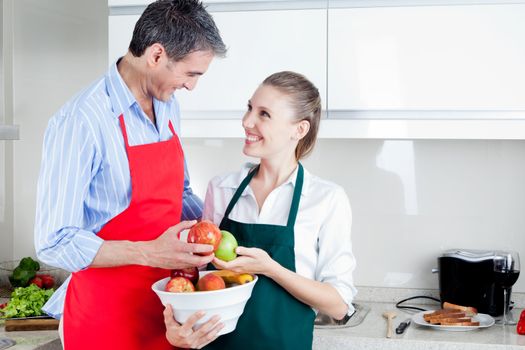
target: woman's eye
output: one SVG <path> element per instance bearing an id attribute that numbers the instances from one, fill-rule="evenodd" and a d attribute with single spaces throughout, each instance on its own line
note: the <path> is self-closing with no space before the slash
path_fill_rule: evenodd
<path id="1" fill-rule="evenodd" d="M 247 110 L 249 111 L 253 110 L 252 109 L 251 105 L 247 105 Z"/>
<path id="2" fill-rule="evenodd" d="M 270 118 L 270 116 L 267 112 L 263 111 L 261 111 L 261 116 L 265 117 Z"/>

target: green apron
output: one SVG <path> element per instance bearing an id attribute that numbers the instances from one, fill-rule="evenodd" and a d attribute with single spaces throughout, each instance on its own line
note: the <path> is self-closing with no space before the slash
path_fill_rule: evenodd
<path id="1" fill-rule="evenodd" d="M 313 329 L 315 314 L 311 308 L 294 297 L 274 281 L 260 274 L 259 279 L 234 331 L 222 336 L 204 348 L 225 350 L 244 349 L 254 350 L 259 349 L 301 350 L 312 349 Z M 303 166 L 299 164 L 296 182 L 287 225 L 283 226 L 263 224 L 250 224 L 233 221 L 228 218 L 230 212 L 253 177 L 258 172 L 258 167 L 248 174 L 235 193 L 227 208 L 220 226 L 221 230 L 227 230 L 233 233 L 240 246 L 261 248 L 267 252 L 270 257 L 286 268 L 295 272 L 294 235 L 294 226 L 298 210 L 303 183 Z"/>

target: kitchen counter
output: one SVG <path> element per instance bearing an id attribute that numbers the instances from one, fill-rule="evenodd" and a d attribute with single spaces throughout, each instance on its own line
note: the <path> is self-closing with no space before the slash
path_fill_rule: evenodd
<path id="1" fill-rule="evenodd" d="M 515 326 L 507 326 L 495 325 L 488 328 L 465 332 L 440 331 L 417 325 L 413 323 L 407 329 L 403 335 L 394 334 L 391 339 L 385 338 L 386 330 L 386 321 L 382 315 L 384 311 L 396 310 L 397 316 L 393 321 L 394 329 L 401 322 L 410 317 L 413 313 L 395 309 L 395 303 L 389 302 L 359 301 L 357 303 L 364 306 L 368 306 L 370 310 L 361 324 L 353 327 L 334 329 L 315 329 L 313 350 L 317 350 L 360 349 L 380 349 L 391 350 L 396 349 L 409 350 L 413 349 L 446 350 L 494 350 L 498 349 L 513 350 L 521 350 L 525 344 L 525 336 L 518 336 L 515 330 Z M 42 331 L 4 332 L 3 321 L 0 321 L 0 338 L 11 338 L 18 343 L 8 350 L 25 350 L 36 349 L 57 339 L 58 331 Z M 59 346 L 42 348 L 48 350 L 59 350 Z M 514 311 L 514 317 L 519 316 L 520 308 Z M 432 308 L 429 304 L 428 308 Z"/>
<path id="2" fill-rule="evenodd" d="M 398 316 L 392 320 L 394 330 L 399 323 L 411 317 L 414 313 L 395 309 L 395 303 L 379 302 L 357 302 L 358 304 L 370 306 L 370 311 L 362 323 L 354 327 L 334 329 L 316 329 L 314 333 L 314 344 L 313 349 L 318 350 L 324 349 L 328 350 L 349 349 L 380 349 L 391 350 L 395 349 L 404 350 L 418 349 L 441 350 L 471 350 L 490 349 L 521 350 L 525 344 L 525 336 L 521 336 L 516 333 L 516 326 L 503 326 L 495 324 L 492 327 L 463 332 L 443 331 L 417 325 L 413 323 L 408 327 L 402 335 L 393 334 L 392 339 L 385 338 L 387 325 L 386 319 L 381 315 L 386 311 L 395 311 Z M 519 316 L 520 308 L 514 311 L 514 317 Z"/>

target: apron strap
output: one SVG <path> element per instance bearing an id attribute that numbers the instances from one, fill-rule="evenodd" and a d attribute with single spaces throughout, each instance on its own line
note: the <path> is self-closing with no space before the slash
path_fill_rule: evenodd
<path id="1" fill-rule="evenodd" d="M 298 163 L 298 170 L 290 211 L 287 223 L 287 228 L 293 228 L 295 224 L 299 206 L 300 198 L 302 191 L 304 175 L 303 167 L 301 163 Z M 242 181 L 228 205 L 223 218 L 228 218 L 231 211 L 246 188 L 255 174 L 258 172 L 260 165 L 257 165 L 256 167 L 250 170 L 250 171 L 243 181 Z"/>
<path id="2" fill-rule="evenodd" d="M 303 185 L 304 173 L 303 167 L 301 163 L 298 163 L 298 170 L 293 196 L 292 202 L 289 214 L 287 225 L 288 228 L 293 229 L 296 219 L 298 211 L 300 199 L 301 194 Z"/>
<path id="3" fill-rule="evenodd" d="M 123 136 L 126 148 L 126 149 L 129 147 L 128 138 L 126 127 L 124 122 L 124 118 L 122 113 L 119 117 L 120 126 L 122 131 Z"/>
<path id="4" fill-rule="evenodd" d="M 169 120 L 169 128 L 174 136 L 175 135 L 176 135 L 174 128 L 172 124 L 171 120 Z"/>

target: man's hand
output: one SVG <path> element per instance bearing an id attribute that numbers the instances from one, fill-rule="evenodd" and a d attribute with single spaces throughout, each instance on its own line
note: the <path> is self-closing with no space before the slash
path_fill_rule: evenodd
<path id="1" fill-rule="evenodd" d="M 197 221 L 184 221 L 171 227 L 155 240 L 134 242 L 126 241 L 104 241 L 93 261 L 89 267 L 108 267 L 121 266 L 133 264 L 170 269 L 178 269 L 196 266 L 202 266 L 208 264 L 214 258 L 214 254 L 202 256 L 191 254 L 196 253 L 213 252 L 213 246 L 202 244 L 192 244 L 180 241 L 178 237 L 179 232 L 193 226 Z"/>
<path id="2" fill-rule="evenodd" d="M 183 221 L 176 225 L 171 227 L 155 240 L 146 242 L 140 242 L 139 249 L 143 257 L 142 265 L 157 267 L 168 269 L 178 269 L 196 266 L 206 265 L 213 260 L 214 254 L 204 256 L 192 255 L 191 253 L 213 252 L 213 246 L 205 244 L 194 244 L 183 242 L 178 239 L 179 232 L 192 227 L 197 222 L 194 220 L 192 221 Z"/>
<path id="3" fill-rule="evenodd" d="M 204 316 L 204 312 L 197 312 L 190 316 L 184 324 L 180 324 L 174 320 L 171 305 L 167 304 L 164 313 L 164 319 L 166 327 L 166 337 L 170 344 L 182 348 L 200 349 L 217 338 L 217 333 L 225 326 L 221 323 L 219 323 L 219 316 L 215 315 L 208 321 L 201 326 L 198 330 L 194 331 L 193 328 L 196 322 Z"/>

